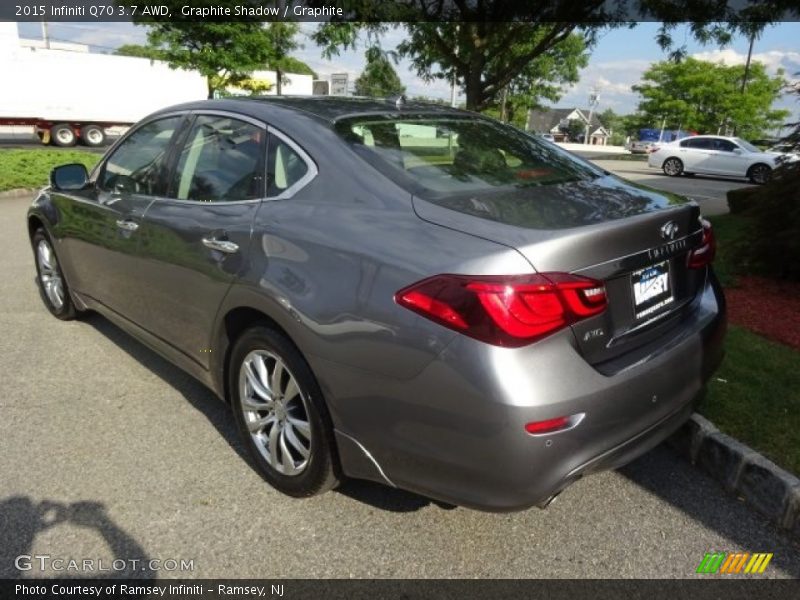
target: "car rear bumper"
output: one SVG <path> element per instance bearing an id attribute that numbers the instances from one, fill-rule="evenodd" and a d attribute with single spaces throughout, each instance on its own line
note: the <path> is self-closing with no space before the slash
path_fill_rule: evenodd
<path id="1" fill-rule="evenodd" d="M 667 335 L 661 348 L 606 376 L 582 359 L 571 331 L 566 330 L 521 350 L 497 348 L 460 336 L 418 376 L 406 381 L 389 380 L 361 372 L 358 376 L 332 364 L 312 364 L 328 390 L 335 427 L 359 441 L 393 484 L 444 501 L 485 510 L 515 510 L 543 504 L 582 475 L 623 465 L 652 448 L 676 430 L 691 414 L 694 401 L 721 360 L 725 321 L 724 300 L 717 284 L 709 280 L 692 316 Z M 530 436 L 523 427 L 529 422 L 580 414 L 585 416 L 575 428 L 549 435 Z"/>

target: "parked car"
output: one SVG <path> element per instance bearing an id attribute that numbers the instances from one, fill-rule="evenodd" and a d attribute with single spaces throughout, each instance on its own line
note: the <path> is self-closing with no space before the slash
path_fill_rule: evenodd
<path id="1" fill-rule="evenodd" d="M 800 152 L 793 144 L 787 143 L 781 143 L 783 144 L 778 144 L 769 148 L 766 152 L 777 156 L 776 161 L 780 164 L 794 163 L 800 161 Z"/>
<path id="2" fill-rule="evenodd" d="M 748 142 L 739 138 L 701 135 L 687 138 L 657 147 L 648 155 L 648 166 L 661 169 L 668 176 L 703 174 L 744 177 L 757 184 L 763 184 L 770 180 L 772 171 L 778 164 L 776 160 L 779 154 L 763 152 Z"/>
<path id="3" fill-rule="evenodd" d="M 553 142 L 556 140 L 552 134 L 542 133 L 544 134 L 540 134 L 540 137 L 548 141 Z"/>
<path id="4" fill-rule="evenodd" d="M 139 123 L 111 148 L 90 174 L 80 165 L 58 166 L 26 215 L 41 294 L 47 308 L 57 319 L 71 319 L 88 310 L 97 311 L 208 386 L 229 403 L 243 440 L 265 480 L 287 495 L 307 496 L 333 488 L 344 476 L 369 479 L 448 502 L 492 511 L 543 505 L 581 476 L 627 463 L 667 437 L 692 414 L 693 401 L 721 360 L 725 318 L 723 295 L 712 270 L 714 234 L 695 203 L 629 183 L 526 133 L 468 112 L 432 105 L 332 97 L 207 100 L 165 109 Z"/>
<path id="5" fill-rule="evenodd" d="M 646 154 L 655 146 L 655 142 L 649 141 L 631 141 L 628 147 L 629 151 L 634 154 Z"/>

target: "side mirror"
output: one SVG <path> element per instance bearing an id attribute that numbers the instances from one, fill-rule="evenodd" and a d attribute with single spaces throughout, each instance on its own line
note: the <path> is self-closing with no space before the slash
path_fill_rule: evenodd
<path id="1" fill-rule="evenodd" d="M 56 167 L 51 171 L 50 180 L 53 189 L 61 191 L 80 190 L 85 188 L 88 184 L 89 176 L 86 168 L 83 164 L 75 163 Z"/>

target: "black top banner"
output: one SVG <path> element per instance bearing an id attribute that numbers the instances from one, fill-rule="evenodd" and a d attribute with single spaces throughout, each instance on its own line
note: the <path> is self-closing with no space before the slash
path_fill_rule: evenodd
<path id="1" fill-rule="evenodd" d="M 159 0 L 3 0 L 0 4 L 0 21 L 99 22 L 124 21 L 150 22 L 165 21 L 216 21 L 375 22 L 475 22 L 479 21 L 500 22 L 572 22 L 591 23 L 665 21 L 723 22 L 732 21 L 762 22 L 793 21 L 800 19 L 800 0 L 493 0 Z"/>

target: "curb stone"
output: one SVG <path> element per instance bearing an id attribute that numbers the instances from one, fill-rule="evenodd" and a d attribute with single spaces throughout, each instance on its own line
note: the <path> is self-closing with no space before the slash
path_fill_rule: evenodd
<path id="1" fill-rule="evenodd" d="M 800 539 L 800 479 L 776 465 L 752 449 L 731 437 L 722 433 L 709 421 L 695 412 L 668 440 L 669 445 L 685 458 L 722 484 L 725 489 L 744 499 L 746 503 L 794 537 Z"/>
<path id="2" fill-rule="evenodd" d="M 39 190 L 36 188 L 19 188 L 0 192 L 0 199 L 24 196 L 25 195 L 31 195 L 35 194 Z"/>

